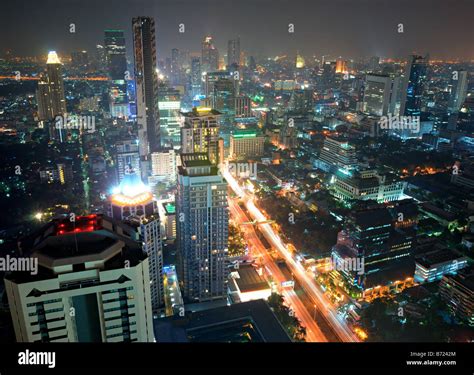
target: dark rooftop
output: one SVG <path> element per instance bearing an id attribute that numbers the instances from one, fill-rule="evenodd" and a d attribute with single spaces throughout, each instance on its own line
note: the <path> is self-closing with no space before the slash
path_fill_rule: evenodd
<path id="1" fill-rule="evenodd" d="M 290 342 L 290 339 L 268 305 L 265 300 L 256 300 L 197 312 L 187 313 L 185 317 L 176 316 L 160 319 L 156 319 L 154 323 L 155 335 L 157 342 L 188 342 L 203 341 L 226 342 Z"/>
<path id="2" fill-rule="evenodd" d="M 432 251 L 416 257 L 416 262 L 426 268 L 429 268 L 438 264 L 442 263 L 456 260 L 462 258 L 463 256 L 462 254 L 454 250 L 446 248 L 446 249 Z"/>

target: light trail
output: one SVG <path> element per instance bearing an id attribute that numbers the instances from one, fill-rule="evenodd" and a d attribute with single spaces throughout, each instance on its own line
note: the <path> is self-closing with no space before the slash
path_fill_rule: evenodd
<path id="1" fill-rule="evenodd" d="M 322 292 L 316 284 L 314 280 L 309 277 L 302 266 L 294 260 L 291 254 L 280 238 L 274 231 L 270 224 L 261 224 L 259 229 L 269 242 L 282 255 L 290 269 L 304 288 L 310 298 L 320 311 L 323 316 L 342 341 L 349 342 L 358 342 L 360 341 L 356 335 L 337 314 L 328 300 L 326 300 Z M 262 221 L 268 220 L 265 216 L 255 205 L 253 198 L 248 196 L 231 174 L 223 166 L 222 173 L 232 190 L 243 200 L 253 220 Z"/>

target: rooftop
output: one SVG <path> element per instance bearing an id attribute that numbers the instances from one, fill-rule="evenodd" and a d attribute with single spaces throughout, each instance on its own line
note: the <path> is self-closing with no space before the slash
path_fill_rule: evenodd
<path id="1" fill-rule="evenodd" d="M 268 305 L 265 300 L 256 300 L 197 312 L 187 313 L 185 317 L 177 316 L 155 320 L 154 326 L 156 341 L 161 342 L 197 342 L 201 341 L 212 342 L 290 342 L 290 339 Z"/>

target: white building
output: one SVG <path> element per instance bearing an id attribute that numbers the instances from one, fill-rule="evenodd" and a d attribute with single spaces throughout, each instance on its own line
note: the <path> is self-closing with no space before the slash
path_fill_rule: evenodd
<path id="1" fill-rule="evenodd" d="M 148 270 L 148 259 L 141 249 L 139 243 L 131 240 L 122 234 L 122 228 L 111 228 L 113 224 L 93 215 L 82 217 L 77 216 L 74 224 L 67 219 L 54 221 L 47 225 L 42 232 L 29 242 L 37 244 L 31 250 L 30 257 L 38 259 L 39 271 L 35 274 L 24 272 L 13 272 L 4 279 L 17 342 L 153 342 L 152 314 Z"/>

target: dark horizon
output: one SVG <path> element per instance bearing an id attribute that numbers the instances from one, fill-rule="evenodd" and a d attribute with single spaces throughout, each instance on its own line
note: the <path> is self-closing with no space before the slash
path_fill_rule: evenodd
<path id="1" fill-rule="evenodd" d="M 413 52 L 424 54 L 429 53 L 432 58 L 468 60 L 474 59 L 474 52 L 468 37 L 471 24 L 470 16 L 474 11 L 474 3 L 467 0 L 458 0 L 447 2 L 439 0 L 420 0 L 415 2 L 408 0 L 315 1 L 309 4 L 301 0 L 261 0 L 241 2 L 208 0 L 197 2 L 189 0 L 178 0 L 136 1 L 132 0 L 95 2 L 88 0 L 44 0 L 39 7 L 37 1 L 25 0 L 18 3 L 3 4 L 4 11 L 0 15 L 0 56 L 10 49 L 14 56 L 26 56 L 45 55 L 48 50 L 55 50 L 62 55 L 78 50 L 92 50 L 96 44 L 103 44 L 103 30 L 109 28 L 125 30 L 129 57 L 131 49 L 131 21 L 134 16 L 151 16 L 155 18 L 158 55 L 159 59 L 169 57 L 172 47 L 199 53 L 202 38 L 206 35 L 212 35 L 221 55 L 226 54 L 228 39 L 240 36 L 242 48 L 251 55 L 266 56 L 294 53 L 298 50 L 305 56 L 329 55 L 333 57 L 354 58 L 373 56 L 403 58 Z M 288 34 L 288 23 L 294 23 L 295 34 Z M 185 34 L 178 33 L 178 26 L 182 22 L 185 26 Z M 69 33 L 69 26 L 73 22 L 77 30 L 74 34 Z M 404 33 L 398 33 L 396 26 L 403 23 Z"/>

